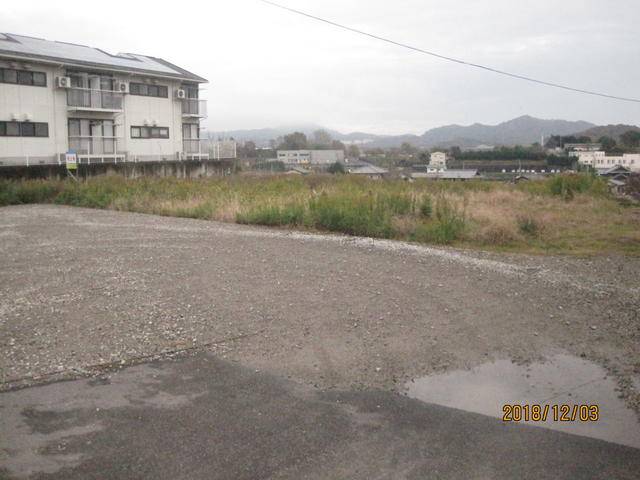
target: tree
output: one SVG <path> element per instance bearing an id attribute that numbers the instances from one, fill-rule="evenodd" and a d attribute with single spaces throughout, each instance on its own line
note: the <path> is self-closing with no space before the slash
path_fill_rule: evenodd
<path id="1" fill-rule="evenodd" d="M 599 138 L 598 143 L 600 143 L 605 152 L 609 152 L 615 149 L 616 147 L 616 140 L 609 136 L 603 136 Z"/>
<path id="2" fill-rule="evenodd" d="M 314 143 L 316 147 L 327 147 L 331 144 L 332 140 L 331 136 L 325 129 L 320 129 L 313 132 L 313 137 Z"/>
<path id="3" fill-rule="evenodd" d="M 417 153 L 417 149 L 412 145 L 408 142 L 403 142 L 401 145 L 400 150 L 402 154 L 409 155 L 413 155 Z"/>
<path id="4" fill-rule="evenodd" d="M 458 146 L 452 146 L 449 151 L 450 155 L 454 158 L 456 158 L 462 154 L 462 151 L 460 147 Z"/>
<path id="5" fill-rule="evenodd" d="M 623 145 L 630 148 L 637 148 L 640 144 L 640 131 L 630 130 L 620 135 L 620 139 Z"/>
<path id="6" fill-rule="evenodd" d="M 332 174 L 344 174 L 345 172 L 344 166 L 339 162 L 335 162 L 328 167 L 327 171 Z"/>
<path id="7" fill-rule="evenodd" d="M 256 144 L 252 141 L 247 141 L 242 145 L 237 148 L 238 158 L 256 158 Z"/>
<path id="8" fill-rule="evenodd" d="M 293 150 L 308 149 L 308 143 L 307 138 L 305 134 L 301 132 L 295 132 L 284 136 L 280 142 L 278 149 L 283 150 Z"/>
<path id="9" fill-rule="evenodd" d="M 331 149 L 336 150 L 343 150 L 343 152 L 346 148 L 345 146 L 341 141 L 337 140 L 333 140 L 331 143 Z"/>
<path id="10" fill-rule="evenodd" d="M 360 151 L 357 145 L 355 144 L 350 144 L 348 147 L 347 152 L 347 156 L 350 158 L 359 158 L 360 156 Z"/>

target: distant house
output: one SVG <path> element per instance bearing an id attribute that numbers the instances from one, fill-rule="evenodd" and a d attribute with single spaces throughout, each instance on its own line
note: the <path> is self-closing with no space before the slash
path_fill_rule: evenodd
<path id="1" fill-rule="evenodd" d="M 430 156 L 430 161 L 428 167 L 428 171 L 438 171 L 446 169 L 446 154 L 443 152 L 433 152 Z"/>
<path id="2" fill-rule="evenodd" d="M 372 179 L 380 179 L 389 173 L 387 169 L 382 168 L 372 165 L 366 165 L 350 169 L 347 172 L 353 175 L 359 175 L 366 176 Z"/>
<path id="3" fill-rule="evenodd" d="M 277 155 L 277 159 L 285 164 L 308 165 L 328 166 L 337 162 L 344 162 L 344 150 L 278 150 Z"/>
<path id="4" fill-rule="evenodd" d="M 613 178 L 608 180 L 608 185 L 611 192 L 612 193 L 616 195 L 622 195 L 624 192 L 625 188 L 627 184 L 627 179 L 617 179 Z"/>
<path id="5" fill-rule="evenodd" d="M 413 179 L 424 178 L 434 180 L 449 180 L 466 181 L 481 178 L 477 169 L 465 169 L 463 170 L 446 170 L 435 172 L 415 172 L 410 175 Z"/>
<path id="6" fill-rule="evenodd" d="M 608 185 L 611 192 L 618 195 L 623 193 L 629 177 L 632 173 L 630 169 L 619 165 L 609 168 L 600 168 L 596 169 L 596 173 L 600 176 L 607 179 Z"/>
<path id="7" fill-rule="evenodd" d="M 615 178 L 620 179 L 624 179 L 628 178 L 631 173 L 632 173 L 630 169 L 619 165 L 608 168 L 595 168 L 597 174 L 608 179 L 613 179 Z"/>

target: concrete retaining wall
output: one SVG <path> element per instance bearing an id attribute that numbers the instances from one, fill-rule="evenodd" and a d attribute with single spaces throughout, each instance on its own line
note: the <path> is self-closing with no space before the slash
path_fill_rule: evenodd
<path id="1" fill-rule="evenodd" d="M 80 178 L 88 178 L 100 175 L 121 175 L 127 178 L 136 178 L 148 176 L 187 178 L 197 178 L 217 176 L 222 176 L 233 172 L 234 166 L 234 161 L 197 161 L 174 161 L 131 163 L 112 163 L 80 164 L 74 175 Z M 0 178 L 10 178 L 15 179 L 28 178 L 59 179 L 67 177 L 66 165 L 36 165 L 34 166 L 13 166 L 0 168 Z"/>

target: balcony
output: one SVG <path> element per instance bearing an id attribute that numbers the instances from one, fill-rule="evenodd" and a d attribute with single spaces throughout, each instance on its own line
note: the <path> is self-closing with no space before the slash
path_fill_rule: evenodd
<path id="1" fill-rule="evenodd" d="M 192 118 L 207 118 L 207 105 L 206 100 L 190 98 L 182 99 L 182 116 Z"/>
<path id="2" fill-rule="evenodd" d="M 182 155 L 183 159 L 191 160 L 200 159 L 209 159 L 209 152 L 203 144 L 202 140 L 198 139 L 184 139 L 183 142 L 183 153 Z"/>
<path id="3" fill-rule="evenodd" d="M 75 151 L 78 159 L 78 163 L 103 163 L 125 161 L 126 157 L 126 153 L 118 150 L 118 137 L 96 136 L 69 136 L 69 149 Z"/>
<path id="4" fill-rule="evenodd" d="M 110 113 L 121 112 L 123 109 L 123 93 L 109 90 L 92 89 L 76 87 L 73 87 L 67 90 L 67 103 L 69 110 L 80 111 L 112 112 Z"/>

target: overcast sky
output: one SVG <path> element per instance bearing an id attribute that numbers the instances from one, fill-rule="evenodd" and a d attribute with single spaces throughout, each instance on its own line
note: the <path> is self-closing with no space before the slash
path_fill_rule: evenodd
<path id="1" fill-rule="evenodd" d="M 137 2 L 113 0 L 105 5 L 69 0 L 63 4 L 49 0 L 31 0 L 20 2 L 3 2 L 0 31 L 91 45 L 112 53 L 130 52 L 162 57 L 210 80 L 203 97 L 209 100 L 209 117 L 204 126 L 216 131 L 309 123 L 319 124 L 345 132 L 358 130 L 376 133 L 423 133 L 426 129 L 447 124 L 496 123 L 524 114 L 540 117 L 590 121 L 596 123 L 640 123 L 640 104 L 619 102 L 543 87 L 446 62 L 325 25 L 252 0 L 169 2 Z M 370 32 L 461 59 L 581 88 L 636 98 L 640 98 L 640 2 L 636 0 L 540 0 L 536 2 L 449 0 L 283 0 L 279 3 Z"/>

